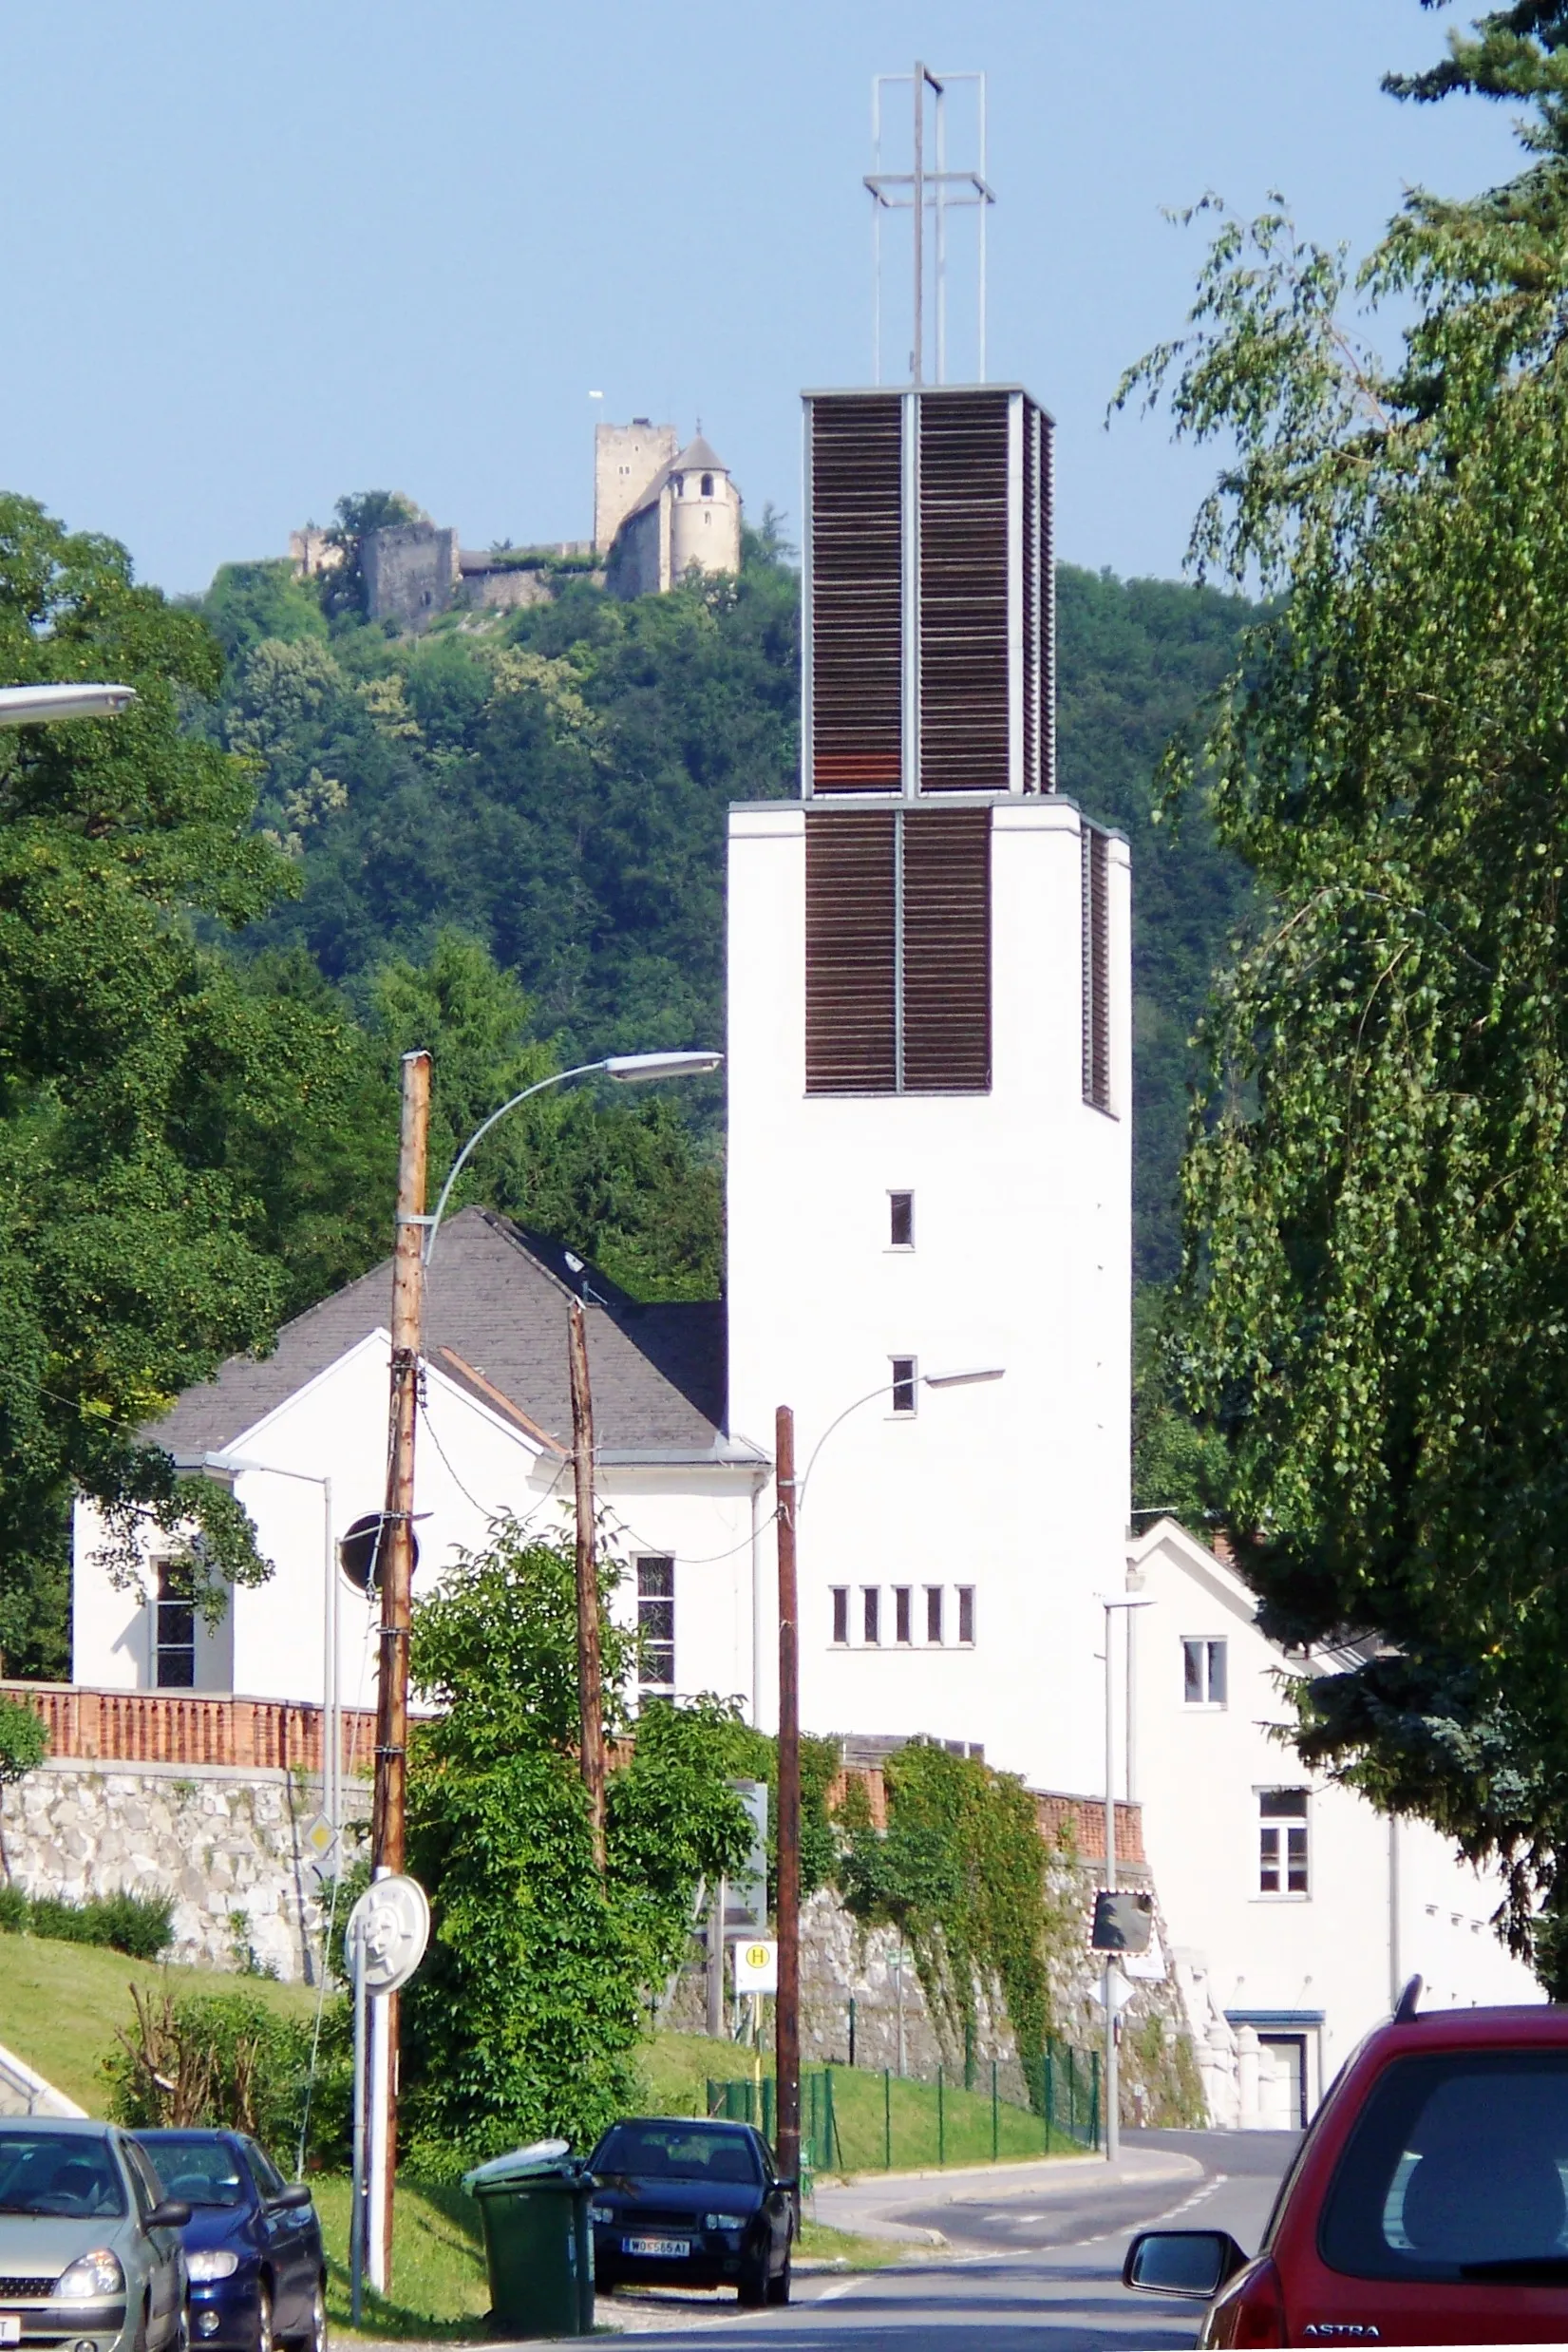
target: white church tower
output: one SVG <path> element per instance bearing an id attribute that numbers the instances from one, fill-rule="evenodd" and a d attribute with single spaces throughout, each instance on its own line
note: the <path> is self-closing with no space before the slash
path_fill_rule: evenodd
<path id="1" fill-rule="evenodd" d="M 804 1489 L 800 1518 L 802 1721 L 815 1733 L 943 1738 L 1048 1789 L 1094 1791 L 1103 1781 L 1100 1597 L 1123 1586 L 1129 1506 L 1130 1139 L 1129 879 L 1126 847 L 1054 793 L 1050 419 L 1019 389 L 945 388 L 807 395 L 802 799 L 736 806 L 730 816 L 728 879 L 729 1429 L 771 1449 L 775 1406 L 793 1405 Z M 947 1387 L 945 1374 L 1000 1370 L 1000 1380 Z"/>

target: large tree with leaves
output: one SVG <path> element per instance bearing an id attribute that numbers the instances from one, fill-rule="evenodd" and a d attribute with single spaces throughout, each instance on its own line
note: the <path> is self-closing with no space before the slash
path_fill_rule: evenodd
<path id="1" fill-rule="evenodd" d="M 1149 355 L 1123 390 L 1167 396 L 1180 432 L 1227 442 L 1229 458 L 1194 531 L 1195 560 L 1276 598 L 1213 708 L 1205 746 L 1217 828 L 1257 875 L 1268 912 L 1239 939 L 1205 1028 L 1210 1078 L 1185 1167 L 1184 1379 L 1228 1446 L 1227 1502 L 1270 1631 L 1292 1643 L 1362 1642 L 1339 1671 L 1300 1687 L 1302 1752 L 1510 1868 L 1507 1933 L 1558 1989 L 1568 1983 L 1568 6 L 1520 5 L 1486 16 L 1433 72 L 1392 86 L 1418 99 L 1478 90 L 1525 107 L 1526 166 L 1511 183 L 1462 203 L 1413 194 L 1362 270 L 1299 238 L 1282 206 L 1248 226 L 1221 217 L 1184 339 Z M 1394 357 L 1383 364 L 1357 342 L 1354 294 L 1404 323 Z"/>

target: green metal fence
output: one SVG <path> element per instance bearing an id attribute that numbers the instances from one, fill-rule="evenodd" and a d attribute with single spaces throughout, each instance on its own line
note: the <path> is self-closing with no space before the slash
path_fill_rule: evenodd
<path id="1" fill-rule="evenodd" d="M 1100 2055 L 1052 2039 L 1027 2071 L 1029 2106 L 1002 2096 L 999 2067 L 969 2061 L 955 2081 L 940 2066 L 930 2082 L 863 2068 L 825 2065 L 802 2072 L 802 2170 L 808 2176 L 826 2172 L 921 2169 L 1095 2148 L 1101 2137 Z M 770 2070 L 757 2077 L 708 2078 L 708 2115 L 757 2124 L 771 2143 L 776 2118 L 775 2079 Z"/>

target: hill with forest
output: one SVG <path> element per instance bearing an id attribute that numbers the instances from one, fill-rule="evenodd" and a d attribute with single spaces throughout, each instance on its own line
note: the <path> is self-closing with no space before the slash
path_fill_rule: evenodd
<path id="1" fill-rule="evenodd" d="M 389 957 L 425 964 L 444 934 L 479 945 L 525 993 L 535 1034 L 576 1061 L 612 1052 L 723 1038 L 723 832 L 731 800 L 790 795 L 798 787 L 799 578 L 771 529 L 749 535 L 741 577 L 623 604 L 581 579 L 564 583 L 556 601 L 482 620 L 453 615 L 419 638 L 397 638 L 278 562 L 226 565 L 199 605 L 225 650 L 224 684 L 200 723 L 255 766 L 258 823 L 294 862 L 299 893 L 240 936 L 242 954 L 272 958 L 303 950 L 323 979 L 359 1003 Z M 1210 973 L 1248 892 L 1243 869 L 1215 846 L 1200 810 L 1176 831 L 1156 822 L 1152 779 L 1162 746 L 1227 671 L 1247 606 L 1215 592 L 1063 568 L 1059 574 L 1061 784 L 1091 815 L 1127 830 L 1134 853 L 1137 1258 L 1141 1278 L 1165 1280 L 1177 1261 L 1173 1181 L 1186 1122 L 1187 1039 Z M 716 1144 L 716 1088 L 685 1107 Z"/>

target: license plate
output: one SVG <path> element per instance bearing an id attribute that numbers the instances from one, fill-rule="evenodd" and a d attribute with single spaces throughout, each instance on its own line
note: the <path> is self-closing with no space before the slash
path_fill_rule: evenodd
<path id="1" fill-rule="evenodd" d="M 678 2258 L 690 2256 L 690 2241 L 682 2239 L 639 2236 L 623 2238 L 621 2245 L 621 2252 L 636 2257 L 660 2258 Z M 0 2338 L 0 2342 L 17 2340 Z"/>
<path id="2" fill-rule="evenodd" d="M 22 2321 L 19 2314 L 0 2314 L 0 2346 L 18 2345 L 21 2341 Z"/>

